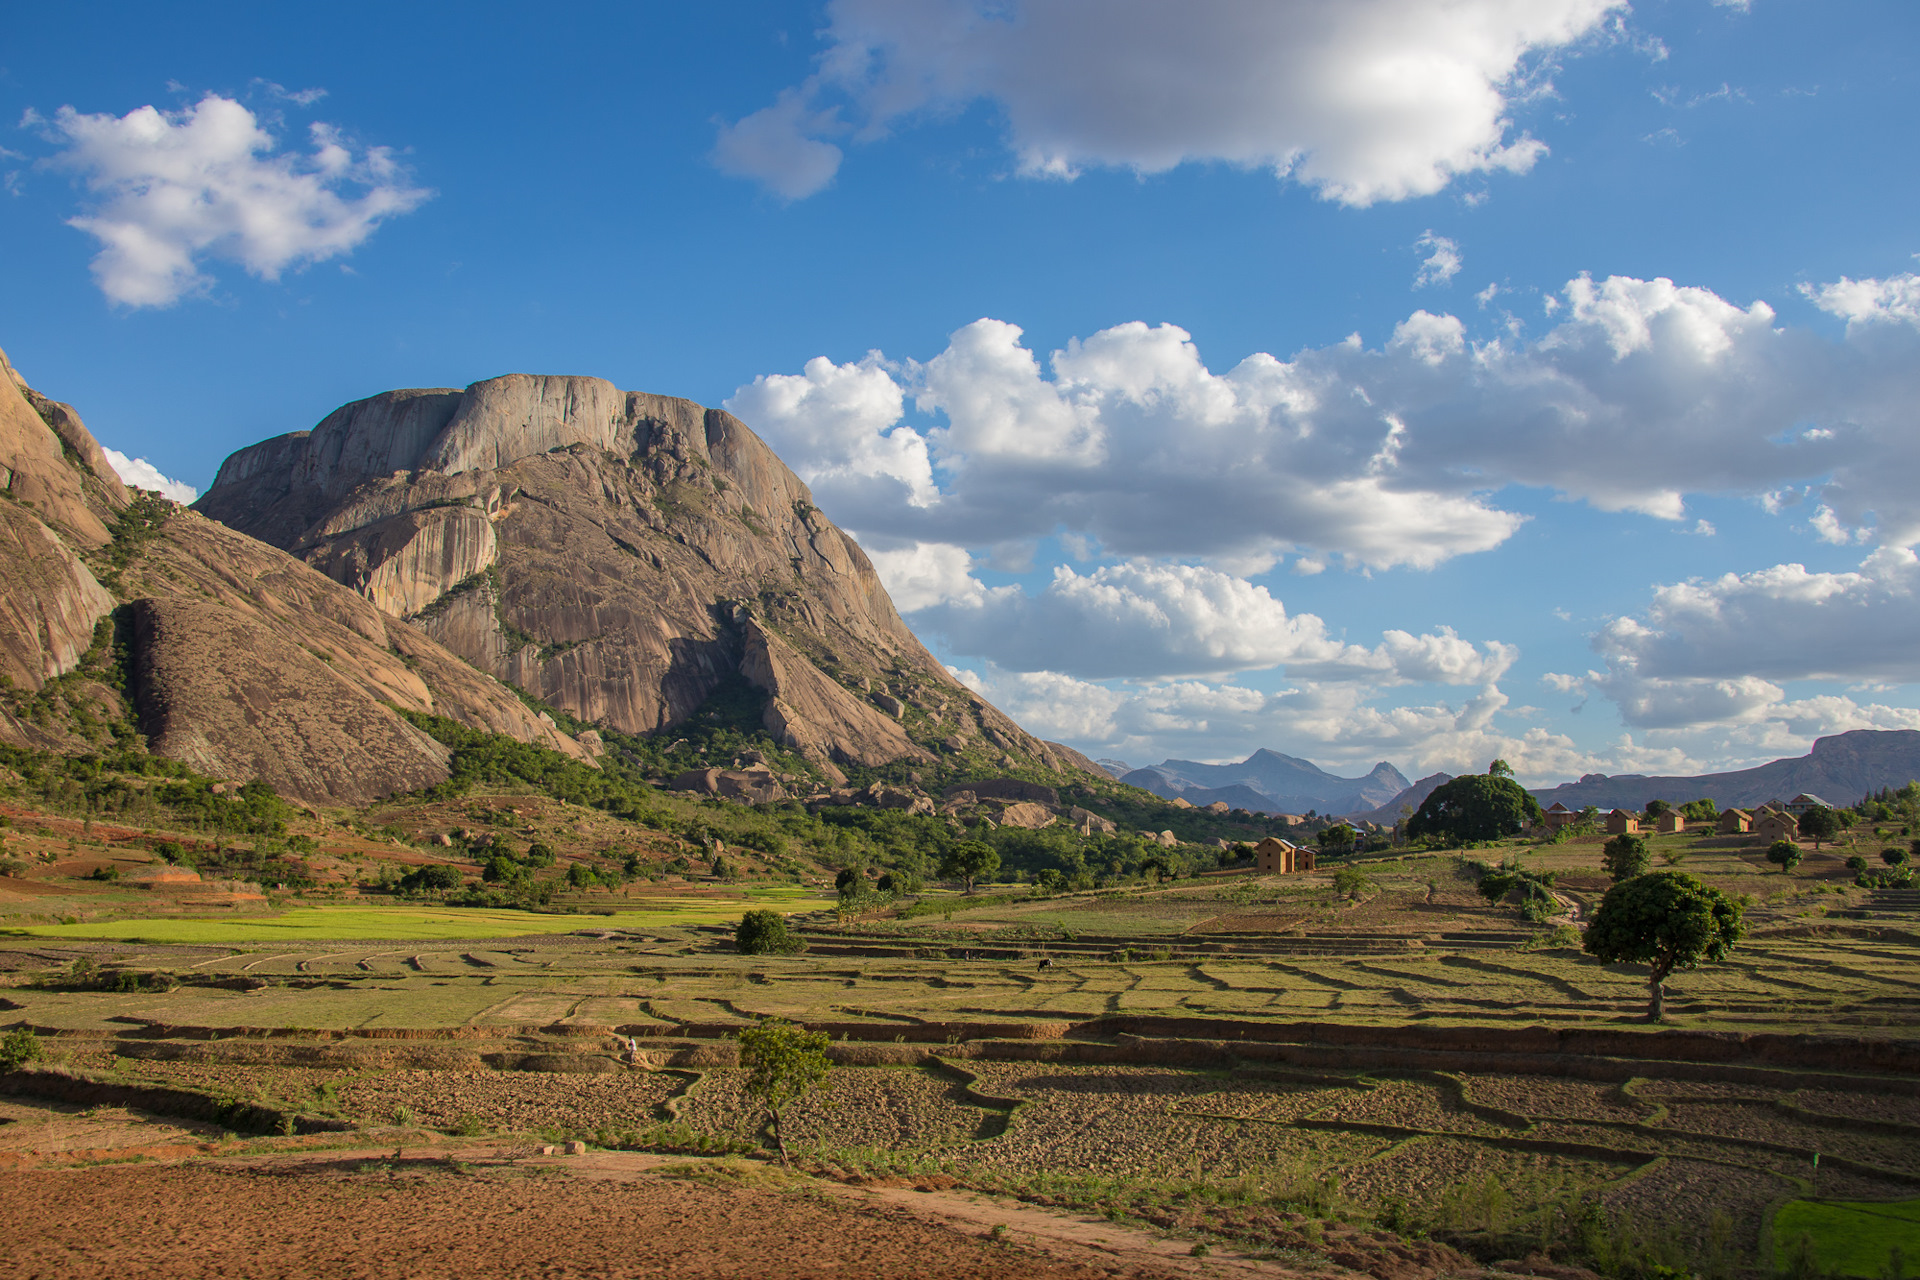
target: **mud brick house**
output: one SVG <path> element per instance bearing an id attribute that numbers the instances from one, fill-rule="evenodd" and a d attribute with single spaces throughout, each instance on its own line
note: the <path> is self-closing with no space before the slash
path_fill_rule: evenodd
<path id="1" fill-rule="evenodd" d="M 1262 874 L 1283 874 L 1315 870 L 1316 856 L 1314 848 L 1298 846 L 1278 837 L 1268 837 L 1254 847 L 1255 868 Z"/>

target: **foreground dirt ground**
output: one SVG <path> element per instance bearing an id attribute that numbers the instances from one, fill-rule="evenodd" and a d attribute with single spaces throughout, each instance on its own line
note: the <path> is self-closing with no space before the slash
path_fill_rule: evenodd
<path id="1" fill-rule="evenodd" d="M 212 1276 L 264 1280 L 322 1275 L 360 1280 L 514 1277 L 938 1277 L 971 1280 L 1298 1276 L 1303 1273 L 1237 1256 L 1192 1259 L 1186 1245 L 1133 1229 L 910 1184 L 853 1189 L 741 1162 L 692 1161 L 623 1153 L 540 1159 L 480 1146 L 399 1152 L 358 1151 L 250 1156 L 167 1164 L 119 1164 L 0 1173 L 0 1203 L 6 1203 L 9 1274 L 22 1280 Z"/>

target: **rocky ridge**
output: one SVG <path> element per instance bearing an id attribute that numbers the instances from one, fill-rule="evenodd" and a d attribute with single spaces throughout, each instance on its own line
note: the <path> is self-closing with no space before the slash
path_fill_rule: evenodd
<path id="1" fill-rule="evenodd" d="M 395 712 L 398 708 L 434 714 L 587 759 L 591 753 L 495 680 L 475 670 L 416 628 L 374 608 L 362 597 L 270 546 L 122 484 L 74 409 L 37 393 L 0 355 L 0 663 L 0 743 L 67 751 L 100 750 L 112 725 L 135 723 L 153 750 L 213 776 L 239 781 L 259 777 L 287 796 L 315 804 L 353 804 L 446 779 L 447 750 Z"/>
<path id="2" fill-rule="evenodd" d="M 845 782 L 842 765 L 892 765 L 1097 772 L 1079 753 L 1036 739 L 952 677 L 900 620 L 865 553 L 814 506 L 808 489 L 749 428 L 730 415 L 683 399 L 620 390 L 596 377 L 508 375 L 456 389 L 398 390 L 341 407 L 317 425 L 232 454 L 196 510 L 291 554 L 391 618 L 414 626 L 470 664 L 588 722 L 636 735 L 671 729 L 725 699 L 747 699 L 756 728 L 807 760 L 830 785 Z"/>

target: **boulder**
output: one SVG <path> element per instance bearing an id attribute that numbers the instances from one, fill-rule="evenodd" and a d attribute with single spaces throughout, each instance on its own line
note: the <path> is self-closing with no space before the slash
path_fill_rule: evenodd
<path id="1" fill-rule="evenodd" d="M 1181 843 L 1171 830 L 1164 830 L 1153 837 L 1153 843 L 1163 847 L 1173 847 Z"/>
<path id="2" fill-rule="evenodd" d="M 1054 814 L 1043 805 L 1023 801 L 1008 804 L 1000 810 L 998 817 L 999 825 L 1027 829 L 1040 829 L 1052 824 L 1056 820 Z"/>
<path id="3" fill-rule="evenodd" d="M 1102 816 L 1078 807 L 1073 807 L 1068 810 L 1068 820 L 1081 835 L 1109 834 L 1117 831 L 1117 824 Z"/>
<path id="4" fill-rule="evenodd" d="M 962 791 L 971 792 L 977 801 L 995 800 L 1016 801 L 1052 806 L 1060 804 L 1058 793 L 1054 788 L 1009 777 L 964 782 L 949 787 L 944 794 L 945 798 L 952 799 Z"/>
<path id="5" fill-rule="evenodd" d="M 1231 811 L 1231 807 L 1226 801 L 1215 801 L 1205 806 L 1205 811 L 1212 813 L 1223 815 L 1227 814 Z"/>
<path id="6" fill-rule="evenodd" d="M 1195 807 L 1188 801 L 1183 798 L 1175 797 L 1170 802 L 1172 807 L 1183 809 L 1191 809 Z"/>

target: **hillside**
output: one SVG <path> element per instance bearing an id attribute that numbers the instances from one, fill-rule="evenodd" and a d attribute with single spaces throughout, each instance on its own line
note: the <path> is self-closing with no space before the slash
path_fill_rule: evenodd
<path id="1" fill-rule="evenodd" d="M 1642 809 L 1650 799 L 1679 803 L 1705 796 L 1721 807 L 1749 808 L 1773 799 L 1785 800 L 1805 791 L 1838 804 L 1850 804 L 1883 787 L 1897 788 L 1920 776 L 1920 731 L 1855 730 L 1816 740 L 1807 756 L 1780 759 L 1751 769 L 1698 776 L 1586 775 L 1577 781 L 1531 792 L 1545 806 L 1558 802 L 1577 810 L 1585 807 Z"/>

